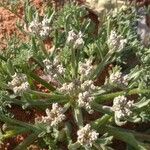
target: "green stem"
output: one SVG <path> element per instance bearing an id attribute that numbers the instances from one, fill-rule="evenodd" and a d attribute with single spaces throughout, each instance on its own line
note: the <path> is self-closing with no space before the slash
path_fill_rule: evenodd
<path id="1" fill-rule="evenodd" d="M 31 144 L 38 138 L 37 134 L 33 133 L 34 134 L 31 134 L 21 143 L 13 150 L 19 150 L 24 149 L 22 150 L 27 149 L 27 147 Z"/>
<path id="2" fill-rule="evenodd" d="M 95 100 L 97 103 L 101 103 L 106 102 L 114 100 L 112 99 L 120 95 L 125 95 L 123 94 L 127 95 L 140 94 L 138 93 L 143 94 L 150 93 L 150 89 L 141 89 L 135 88 L 137 89 L 133 89 L 127 92 L 125 91 L 116 92 L 102 95 L 97 96 L 95 99 Z"/>
<path id="3" fill-rule="evenodd" d="M 22 99 L 22 101 L 15 99 L 14 100 L 13 98 L 12 103 L 16 104 L 20 106 L 28 104 L 27 105 L 27 106 L 32 108 L 33 107 L 37 107 L 42 109 L 46 109 L 45 108 L 50 106 L 51 104 L 56 103 L 65 103 L 68 101 L 65 99 L 62 100 L 58 99 L 45 99 L 41 100 L 41 98 L 39 101 L 39 99 L 28 101 L 23 101 Z"/>

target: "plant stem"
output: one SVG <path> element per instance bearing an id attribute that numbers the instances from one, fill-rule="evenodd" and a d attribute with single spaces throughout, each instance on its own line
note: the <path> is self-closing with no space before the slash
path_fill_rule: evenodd
<path id="1" fill-rule="evenodd" d="M 95 99 L 95 100 L 97 103 L 101 103 L 106 102 L 114 100 L 112 99 L 120 95 L 125 95 L 123 94 L 127 95 L 140 94 L 138 93 L 143 94 L 150 93 L 150 89 L 140 89 L 136 88 L 134 89 L 133 89 L 127 92 L 125 91 L 116 92 L 102 95 L 97 96 Z"/>
<path id="2" fill-rule="evenodd" d="M 67 102 L 66 98 L 65 100 L 55 99 L 57 100 L 53 99 L 42 99 L 44 100 L 39 99 L 28 101 L 23 101 L 22 99 L 22 101 L 15 99 L 14 100 L 13 98 L 12 103 L 16 104 L 20 106 L 28 104 L 26 105 L 29 107 L 36 107 L 40 108 L 45 109 L 45 107 L 49 107 L 52 103 L 66 103 Z"/>

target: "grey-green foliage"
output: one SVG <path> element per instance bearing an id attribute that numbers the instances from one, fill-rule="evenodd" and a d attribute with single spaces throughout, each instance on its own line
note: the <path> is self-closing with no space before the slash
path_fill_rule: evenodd
<path id="1" fill-rule="evenodd" d="M 86 44 L 87 43 L 88 43 L 94 39 L 93 33 L 95 29 L 95 25 L 92 23 L 91 19 L 88 18 L 88 12 L 85 8 L 84 6 L 79 7 L 77 4 L 69 3 L 65 5 L 61 10 L 57 12 L 56 19 L 54 22 L 54 27 L 56 30 L 56 34 L 58 34 L 58 42 L 60 43 L 61 47 L 65 41 L 67 34 L 70 30 L 73 30 L 78 32 L 81 31 L 84 35 Z M 58 31 L 59 29 L 59 33 Z"/>
<path id="2" fill-rule="evenodd" d="M 15 37 L 11 39 L 8 43 L 7 49 L 5 53 L 1 54 L 0 61 L 0 118 L 2 122 L 17 126 L 19 128 L 24 128 L 27 133 L 35 135 L 33 139 L 25 139 L 22 145 L 25 150 L 32 140 L 33 141 L 42 139 L 45 143 L 43 147 L 47 147 L 52 150 L 61 149 L 61 143 L 63 142 L 66 149 L 83 149 L 90 150 L 90 148 L 85 145 L 80 144 L 77 140 L 77 131 L 83 128 L 86 124 L 90 124 L 92 128 L 101 134 L 97 137 L 97 141 L 91 145 L 91 150 L 99 149 L 110 149 L 110 145 L 113 137 L 123 141 L 137 150 L 145 149 L 142 142 L 140 133 L 135 132 L 116 126 L 115 121 L 114 112 L 111 106 L 111 101 L 116 97 L 122 95 L 129 96 L 134 94 L 141 96 L 136 101 L 133 110 L 133 116 L 122 119 L 133 123 L 149 121 L 149 95 L 150 91 L 149 80 L 149 59 L 145 58 L 149 55 L 149 49 L 142 46 L 137 36 L 135 28 L 137 16 L 135 10 L 132 6 L 124 11 L 119 11 L 115 17 L 110 12 L 101 26 L 98 34 L 96 37 L 90 36 L 91 30 L 93 26 L 90 20 L 85 17 L 88 12 L 84 8 L 74 4 L 67 4 L 59 11 L 54 13 L 52 20 L 52 34 L 51 41 L 54 47 L 52 53 L 45 52 L 45 40 L 41 39 L 35 35 L 29 34 L 29 41 L 25 42 L 22 42 Z M 100 75 L 100 80 L 103 76 L 103 72 L 109 64 L 117 65 L 121 65 L 116 71 L 122 71 L 122 75 L 129 73 L 130 80 L 128 85 L 122 86 L 115 82 L 116 85 L 109 83 L 104 84 L 94 90 L 88 89 L 84 92 L 91 92 L 90 97 L 92 94 L 92 102 L 89 104 L 93 111 L 98 112 L 97 115 L 91 113 L 92 119 L 90 119 L 90 115 L 86 112 L 86 108 L 82 107 L 78 104 L 79 94 L 83 94 L 80 85 L 83 81 L 96 81 Z M 25 109 L 27 108 L 44 110 L 51 107 L 55 103 L 59 103 L 63 108 L 63 112 L 66 116 L 66 119 L 61 122 L 58 126 L 51 126 L 52 119 L 48 116 L 50 112 L 46 112 L 48 123 L 44 120 L 45 116 L 38 118 L 32 123 L 27 123 L 6 117 L 5 111 L 10 104 L 18 105 Z M 12 76 L 15 73 L 21 73 L 27 76 L 26 83 L 29 83 L 29 88 L 21 93 L 15 93 L 14 87 L 9 87 L 8 83 L 12 81 Z M 128 41 L 123 50 L 119 51 L 109 48 L 108 38 L 112 30 L 114 30 Z M 69 45 L 66 41 L 69 30 L 73 30 L 75 33 L 82 32 L 84 43 L 83 47 L 75 48 L 71 44 Z M 26 12 L 25 19 L 26 23 L 30 23 L 34 18 L 37 13 L 27 2 L 25 10 Z M 126 59 L 134 53 L 139 59 L 139 64 L 125 69 L 123 65 L 127 64 Z M 82 63 L 86 63 L 88 59 L 92 59 L 91 63 L 86 69 L 85 74 L 82 74 L 79 69 Z M 50 17 L 53 13 L 49 8 L 45 15 Z M 60 90 L 64 86 L 70 84 L 68 89 L 64 92 Z M 43 91 L 39 88 L 36 88 L 38 82 L 44 90 Z M 75 82 L 75 86 L 70 92 L 69 90 Z M 87 76 L 85 75 L 92 66 L 92 68 Z M 49 61 L 48 64 L 44 64 L 44 60 Z M 45 78 L 41 77 L 45 74 Z M 150 137 L 146 133 L 144 135 Z M 144 137 L 144 140 L 149 140 Z M 110 73 L 107 77 L 108 77 L 112 74 Z M 17 86 L 22 87 L 22 85 Z"/>

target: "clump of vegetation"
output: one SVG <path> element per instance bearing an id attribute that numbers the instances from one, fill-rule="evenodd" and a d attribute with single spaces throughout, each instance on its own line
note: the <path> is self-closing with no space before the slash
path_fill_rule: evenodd
<path id="1" fill-rule="evenodd" d="M 148 130 L 142 133 L 127 128 L 128 123 L 141 124 L 150 121 L 150 114 L 149 110 L 150 106 L 150 78 L 149 45 L 145 45 L 139 36 L 137 30 L 137 23 L 140 16 L 134 6 L 124 6 L 119 9 L 110 10 L 103 18 L 103 22 L 99 27 L 97 35 L 91 34 L 95 27 L 93 22 L 87 16 L 89 12 L 82 6 L 72 3 L 67 4 L 57 12 L 48 6 L 43 16 L 40 16 L 37 10 L 31 6 L 29 2 L 25 2 L 25 24 L 18 24 L 18 27 L 29 36 L 29 41 L 23 42 L 15 37 L 8 44 L 6 51 L 0 54 L 0 119 L 3 125 L 7 126 L 1 130 L 1 141 L 4 142 L 8 138 L 13 137 L 19 134 L 27 133 L 27 138 L 14 149 L 27 149 L 33 142 L 41 148 L 56 150 L 61 149 L 70 149 L 68 150 L 83 149 L 88 150 L 113 149 L 113 139 L 122 140 L 126 145 L 127 149 L 143 150 L 147 150 L 150 145 L 150 136 Z M 9 111 L 15 105 L 20 106 L 24 110 L 39 110 L 45 113 L 36 117 L 34 122 L 25 122 L 17 120 Z M 49 41 L 53 44 L 50 52 L 46 49 L 45 41 Z M 38 89 L 37 84 L 40 84 L 44 90 Z M 110 64 L 113 67 L 109 68 Z"/>

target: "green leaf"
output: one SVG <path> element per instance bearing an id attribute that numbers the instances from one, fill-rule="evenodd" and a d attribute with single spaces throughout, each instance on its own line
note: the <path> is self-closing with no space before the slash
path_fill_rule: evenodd
<path id="1" fill-rule="evenodd" d="M 98 130 L 102 127 L 106 125 L 109 121 L 111 117 L 112 116 L 106 114 L 104 115 L 100 118 L 96 120 L 91 123 L 92 127 L 96 129 L 97 130 Z"/>
<path id="2" fill-rule="evenodd" d="M 49 83 L 48 83 L 44 80 L 34 73 L 30 71 L 30 72 L 27 73 L 28 75 L 36 81 L 40 83 L 45 87 L 51 91 L 55 91 L 55 88 Z"/>
<path id="3" fill-rule="evenodd" d="M 83 117 L 82 113 L 81 108 L 74 108 L 74 117 L 77 124 L 79 128 L 82 127 L 83 127 Z"/>
<path id="4" fill-rule="evenodd" d="M 106 130 L 109 134 L 114 136 L 114 137 L 127 143 L 133 147 L 136 149 L 134 150 L 146 150 L 146 148 L 141 145 L 135 138 L 133 134 L 131 133 L 124 132 L 115 127 L 109 126 L 108 127 L 107 125 Z"/>
<path id="5" fill-rule="evenodd" d="M 136 89 L 132 89 L 129 91 L 122 91 L 106 94 L 102 94 L 98 96 L 96 96 L 95 101 L 98 103 L 102 103 L 106 102 L 111 101 L 116 97 L 120 95 L 130 95 L 139 94 L 143 94 L 150 93 L 150 89 L 144 89 L 134 88 Z"/>
<path id="6" fill-rule="evenodd" d="M 141 108 L 146 106 L 150 104 L 150 99 L 148 99 L 144 98 L 138 102 L 134 104 L 137 108 Z"/>

